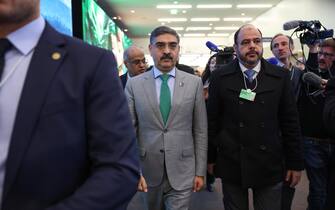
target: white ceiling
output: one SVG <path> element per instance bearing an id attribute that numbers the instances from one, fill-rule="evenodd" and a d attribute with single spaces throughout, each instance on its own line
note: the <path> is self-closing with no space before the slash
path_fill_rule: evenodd
<path id="1" fill-rule="evenodd" d="M 107 6 L 109 15 L 113 17 L 116 16 L 120 19 L 115 22 L 121 21 L 121 28 L 127 29 L 126 34 L 132 38 L 148 37 L 148 34 L 156 27 L 162 24 L 165 24 L 171 27 L 182 27 L 185 29 L 177 32 L 184 36 L 185 33 L 202 33 L 206 36 L 213 33 L 220 34 L 225 33 L 232 34 L 237 29 L 229 30 L 216 30 L 215 27 L 230 26 L 234 26 L 238 27 L 248 22 L 252 21 L 257 17 L 268 11 L 270 8 L 255 8 L 243 9 L 235 7 L 239 4 L 269 4 L 273 7 L 282 1 L 280 0 L 230 0 L 186 0 L 177 2 L 170 0 L 97 0 L 98 3 Z M 191 9 L 177 9 L 178 14 L 170 14 L 170 9 L 159 9 L 155 7 L 158 5 L 166 5 L 164 4 L 175 5 L 183 5 L 185 4 L 192 5 Z M 203 9 L 197 8 L 197 4 L 231 4 L 233 7 L 226 9 Z M 248 17 L 252 18 L 251 21 L 244 22 L 238 21 L 231 22 L 223 21 L 223 19 L 228 17 Z M 157 18 L 186 18 L 187 22 L 159 22 Z M 194 22 L 190 18 L 203 18 L 208 17 L 219 18 L 219 21 Z M 210 27 L 212 30 L 204 31 L 197 30 L 195 31 L 186 31 L 186 27 Z M 183 10 L 187 11 L 183 14 Z"/>

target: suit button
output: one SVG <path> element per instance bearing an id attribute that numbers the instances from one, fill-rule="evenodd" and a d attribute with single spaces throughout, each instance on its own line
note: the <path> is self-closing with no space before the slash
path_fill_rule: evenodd
<path id="1" fill-rule="evenodd" d="M 243 128 L 244 127 L 244 123 L 242 122 L 240 122 L 239 125 L 240 128 Z"/>
<path id="2" fill-rule="evenodd" d="M 164 153 L 164 149 L 162 149 L 158 150 L 162 153 Z"/>
<path id="3" fill-rule="evenodd" d="M 168 132 L 168 129 L 164 129 L 163 132 L 166 133 Z"/>
<path id="4" fill-rule="evenodd" d="M 263 100 L 259 102 L 262 104 L 265 104 L 265 101 Z"/>
<path id="5" fill-rule="evenodd" d="M 242 105 L 245 103 L 243 101 L 239 101 L 239 104 Z"/>
<path id="6" fill-rule="evenodd" d="M 261 128 L 264 128 L 265 127 L 265 123 L 263 122 L 261 122 L 260 125 Z"/>
<path id="7" fill-rule="evenodd" d="M 260 144 L 259 149 L 264 151 L 268 148 L 264 145 L 261 145 Z"/>

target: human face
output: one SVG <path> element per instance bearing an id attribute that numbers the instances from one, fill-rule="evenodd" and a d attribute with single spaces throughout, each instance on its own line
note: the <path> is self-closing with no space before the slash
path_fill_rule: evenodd
<path id="1" fill-rule="evenodd" d="M 335 59 L 335 49 L 331 47 L 326 46 L 321 48 L 318 54 L 318 62 L 319 68 L 323 70 L 327 70 L 331 68 Z"/>
<path id="2" fill-rule="evenodd" d="M 125 64 L 127 68 L 130 75 L 131 76 L 135 76 L 145 72 L 147 65 L 146 58 L 145 60 L 144 53 L 139 49 L 134 49 L 129 52 L 127 61 L 125 61 Z"/>
<path id="3" fill-rule="evenodd" d="M 263 47 L 261 34 L 254 26 L 250 25 L 246 25 L 245 27 L 241 28 L 237 37 L 237 42 L 238 43 L 234 44 L 234 49 L 240 62 L 247 68 L 252 68 L 256 66 L 261 58 L 262 58 L 263 52 Z"/>
<path id="4" fill-rule="evenodd" d="M 22 23 L 23 24 L 27 23 L 36 18 L 39 16 L 40 0 L 0 0 L 0 24 L 18 24 Z"/>
<path id="5" fill-rule="evenodd" d="M 289 44 L 289 38 L 285 36 L 281 35 L 273 39 L 272 44 L 272 52 L 275 57 L 282 62 L 288 61 L 286 60 L 289 59 L 291 55 L 291 51 L 293 50 L 293 46 Z M 291 46 L 291 50 L 290 48 Z"/>
<path id="6" fill-rule="evenodd" d="M 210 73 L 211 72 L 215 70 L 216 62 L 216 57 L 215 56 L 213 57 L 212 58 L 210 61 L 209 66 Z"/>
<path id="7" fill-rule="evenodd" d="M 153 43 L 149 45 L 149 50 L 152 57 L 155 65 L 160 71 L 164 72 L 168 72 L 172 70 L 176 64 L 177 61 L 179 56 L 180 47 L 176 37 L 174 35 L 170 34 L 166 33 L 168 34 L 163 34 L 158 36 L 155 38 Z"/>

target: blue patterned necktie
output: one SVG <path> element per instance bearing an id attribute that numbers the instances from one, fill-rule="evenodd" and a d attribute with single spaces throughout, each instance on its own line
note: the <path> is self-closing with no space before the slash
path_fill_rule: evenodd
<path id="1" fill-rule="evenodd" d="M 246 69 L 248 70 L 244 71 L 245 76 L 246 75 L 249 82 L 252 83 L 253 79 L 253 77 L 255 74 L 257 72 L 252 69 Z"/>
<path id="2" fill-rule="evenodd" d="M 8 51 L 12 45 L 11 44 L 8 39 L 1 38 L 0 41 L 0 81 L 1 79 L 5 63 L 5 55 L 6 51 Z"/>
<path id="3" fill-rule="evenodd" d="M 164 74 L 160 75 L 160 77 L 161 81 L 162 79 L 160 94 L 160 109 L 164 124 L 165 125 L 167 121 L 171 107 L 171 95 L 169 87 L 167 82 L 169 78 L 170 75 L 168 74 Z"/>

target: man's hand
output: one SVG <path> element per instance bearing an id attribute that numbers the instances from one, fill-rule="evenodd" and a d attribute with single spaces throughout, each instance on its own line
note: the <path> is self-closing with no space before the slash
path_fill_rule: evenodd
<path id="1" fill-rule="evenodd" d="M 321 84 L 321 88 L 324 89 L 325 89 L 327 84 L 328 80 L 324 79 L 322 79 Z"/>
<path id="2" fill-rule="evenodd" d="M 315 44 L 308 45 L 309 51 L 309 53 L 318 53 L 319 43 L 313 43 Z"/>
<path id="3" fill-rule="evenodd" d="M 148 191 L 146 182 L 143 176 L 141 175 L 138 185 L 138 191 L 145 192 L 147 192 Z"/>
<path id="4" fill-rule="evenodd" d="M 200 191 L 204 184 L 204 176 L 195 176 L 193 187 L 193 192 L 197 192 Z"/>
<path id="5" fill-rule="evenodd" d="M 289 183 L 290 185 L 290 187 L 294 188 L 299 182 L 301 178 L 301 171 L 289 170 L 288 169 L 286 176 L 285 181 Z"/>

